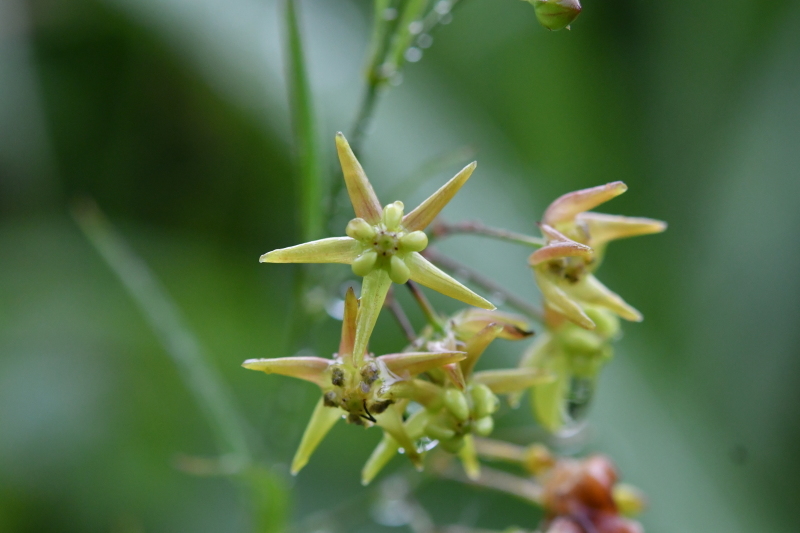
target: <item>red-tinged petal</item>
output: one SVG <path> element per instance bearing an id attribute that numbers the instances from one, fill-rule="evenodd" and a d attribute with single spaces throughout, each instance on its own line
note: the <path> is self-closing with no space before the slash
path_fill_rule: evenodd
<path id="1" fill-rule="evenodd" d="M 320 399 L 317 404 L 306 428 L 297 451 L 293 459 L 291 467 L 291 473 L 295 475 L 307 464 L 310 457 L 314 451 L 336 422 L 341 419 L 342 411 L 338 408 L 333 408 L 324 406 L 323 399 Z"/>
<path id="2" fill-rule="evenodd" d="M 392 436 L 404 450 L 407 455 L 417 469 L 421 470 L 422 466 L 421 458 L 412 439 L 407 432 L 400 414 L 395 410 L 390 408 L 383 413 L 375 416 L 377 421 L 377 425 Z"/>
<path id="3" fill-rule="evenodd" d="M 424 230 L 436 217 L 469 178 L 477 165 L 477 162 L 472 162 L 463 169 L 455 176 L 412 211 L 403 218 L 403 225 L 409 231 Z"/>
<path id="4" fill-rule="evenodd" d="M 534 270 L 535 277 L 538 285 L 544 297 L 546 305 L 558 312 L 562 314 L 568 319 L 586 329 L 593 329 L 596 327 L 594 323 L 583 310 L 581 306 L 574 300 L 569 297 L 564 291 L 537 270 Z"/>
<path id="5" fill-rule="evenodd" d="M 566 241 L 554 241 L 534 252 L 529 257 L 529 265 L 535 266 L 544 262 L 567 257 L 582 257 L 586 259 L 591 259 L 594 253 L 593 249 L 583 244 L 570 240 Z"/>
<path id="6" fill-rule="evenodd" d="M 306 356 L 291 357 L 268 359 L 250 359 L 241 364 L 247 369 L 262 371 L 268 374 L 277 374 L 284 375 L 301 379 L 323 386 L 325 382 L 324 374 L 331 362 L 330 360 L 318 357 Z"/>
<path id="7" fill-rule="evenodd" d="M 454 351 L 449 352 L 410 352 L 393 354 L 389 354 L 378 357 L 393 373 L 402 378 L 406 378 L 415 376 L 428 370 L 464 360 L 466 356 L 465 352 Z"/>
<path id="8" fill-rule="evenodd" d="M 628 304 L 618 295 L 609 289 L 603 284 L 593 275 L 589 275 L 584 277 L 581 281 L 570 288 L 570 295 L 584 302 L 606 308 L 616 313 L 622 318 L 631 321 L 640 322 L 643 318 L 640 312 Z"/>
<path id="9" fill-rule="evenodd" d="M 586 212 L 577 215 L 577 221 L 586 225 L 592 244 L 600 245 L 614 240 L 636 236 L 659 233 L 665 231 L 668 223 L 658 220 L 639 217 L 630 217 L 590 212 Z"/>
<path id="10" fill-rule="evenodd" d="M 591 209 L 627 191 L 627 187 L 621 180 L 604 185 L 572 192 L 566 194 L 553 201 L 545 212 L 542 221 L 551 225 L 566 221 L 572 220 L 577 214 Z"/>
<path id="11" fill-rule="evenodd" d="M 360 253 L 362 245 L 350 237 L 333 237 L 301 244 L 286 248 L 274 250 L 262 255 L 258 261 L 264 263 L 332 263 L 351 264 Z"/>
<path id="12" fill-rule="evenodd" d="M 414 252 L 407 255 L 405 261 L 411 272 L 411 279 L 427 287 L 468 304 L 485 309 L 494 310 L 495 306 L 439 269 L 418 253 Z"/>
<path id="13" fill-rule="evenodd" d="M 387 271 L 383 269 L 375 269 L 363 278 L 360 302 L 357 318 L 357 323 L 353 351 L 353 361 L 358 367 L 362 363 L 372 331 L 379 315 L 392 282 Z"/>
<path id="14" fill-rule="evenodd" d="M 553 381 L 554 377 L 551 373 L 543 370 L 531 368 L 518 368 L 512 369 L 491 370 L 476 372 L 473 377 L 473 382 L 483 384 L 487 386 L 496 394 L 507 394 L 522 391 L 533 386 Z"/>
<path id="15" fill-rule="evenodd" d="M 348 193 L 355 212 L 356 216 L 365 220 L 371 224 L 376 224 L 381 221 L 382 207 L 364 171 L 349 145 L 342 132 L 336 134 L 336 146 Z"/>
<path id="16" fill-rule="evenodd" d="M 466 386 L 466 381 L 460 365 L 457 363 L 450 363 L 452 364 L 444 365 L 442 368 L 447 375 L 452 383 L 460 390 L 464 390 Z"/>
<path id="17" fill-rule="evenodd" d="M 493 323 L 503 326 L 497 337 L 509 340 L 517 340 L 531 336 L 534 332 L 530 330 L 530 325 L 528 319 L 521 315 L 498 311 L 491 311 L 473 308 L 462 311 L 452 318 L 453 325 L 460 340 L 468 340 L 488 325 Z"/>
<path id="18" fill-rule="evenodd" d="M 356 328 L 358 308 L 358 300 L 352 287 L 349 287 L 345 296 L 342 329 L 338 355 L 346 360 L 352 357 L 356 334 Z"/>
<path id="19" fill-rule="evenodd" d="M 470 376 L 478 360 L 488 346 L 498 335 L 503 330 L 503 326 L 499 324 L 490 324 L 485 327 L 468 341 L 466 343 L 465 349 L 467 356 L 460 364 L 464 376 Z"/>

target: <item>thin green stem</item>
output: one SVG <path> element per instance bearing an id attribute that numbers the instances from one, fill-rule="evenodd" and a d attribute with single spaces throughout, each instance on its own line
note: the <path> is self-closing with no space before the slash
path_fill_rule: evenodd
<path id="1" fill-rule="evenodd" d="M 305 242 L 321 237 L 322 232 L 322 223 L 321 170 L 316 135 L 316 122 L 305 60 L 297 10 L 295 0 L 285 0 L 285 48 L 287 71 L 287 82 L 298 171 L 300 178 L 300 187 L 298 198 L 302 237 Z"/>
<path id="2" fill-rule="evenodd" d="M 390 288 L 383 306 L 389 309 L 409 342 L 413 343 L 417 340 L 417 336 L 412 325 L 399 301 L 396 300 L 394 293 L 394 288 Z"/>
<path id="3" fill-rule="evenodd" d="M 471 282 L 481 287 L 485 290 L 501 295 L 510 306 L 543 324 L 544 316 L 543 311 L 538 307 L 526 301 L 497 283 L 493 280 L 479 273 L 457 261 L 449 257 L 442 254 L 431 245 L 421 253 L 429 260 L 442 268 L 451 272 L 457 272 L 466 278 L 467 282 Z"/>
<path id="4" fill-rule="evenodd" d="M 74 218 L 90 242 L 123 284 L 178 369 L 181 377 L 209 422 L 222 454 L 232 454 L 237 465 L 241 468 L 252 464 L 252 455 L 247 437 L 248 432 L 244 420 L 235 407 L 230 392 L 205 353 L 200 342 L 187 325 L 178 307 L 146 264 L 113 229 L 94 203 L 86 202 L 73 210 Z"/>
<path id="5" fill-rule="evenodd" d="M 408 281 L 406 284 L 415 300 L 423 312 L 428 322 L 434 329 L 438 333 L 444 334 L 444 329 L 440 317 L 420 288 L 414 281 Z"/>
<path id="6" fill-rule="evenodd" d="M 482 236 L 526 246 L 538 248 L 547 245 L 544 239 L 510 231 L 508 230 L 487 226 L 478 221 L 464 221 L 454 224 L 450 224 L 440 220 L 437 220 L 432 227 L 430 237 L 433 239 L 441 239 L 451 236 L 461 234 L 468 234 Z"/>

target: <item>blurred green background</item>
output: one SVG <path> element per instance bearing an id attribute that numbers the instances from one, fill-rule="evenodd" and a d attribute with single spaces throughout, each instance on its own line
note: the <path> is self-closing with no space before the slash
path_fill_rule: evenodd
<path id="1" fill-rule="evenodd" d="M 339 424 L 298 477 L 290 479 L 287 467 L 318 393 L 313 385 L 241 370 L 244 358 L 284 356 L 292 266 L 257 264 L 259 254 L 297 241 L 291 137 L 281 46 L 280 6 L 271 0 L 5 0 L 0 3 L 0 532 L 233 532 L 253 530 L 253 518 L 240 487 L 221 477 L 192 476 L 174 467 L 177 455 L 213 457 L 217 450 L 212 432 L 175 366 L 125 290 L 68 216 L 72 199 L 88 194 L 99 205 L 174 297 L 251 427 L 257 455 L 288 491 L 266 490 L 300 532 L 406 531 L 411 503 L 402 501 L 404 479 L 420 484 L 415 496 L 436 523 L 500 529 L 514 523 L 534 530 L 539 513 L 506 496 L 418 476 L 391 477 L 391 470 L 409 473 L 400 457 L 372 488 L 361 488 L 358 473 L 380 433 Z M 569 190 L 623 179 L 631 189 L 602 210 L 667 220 L 668 232 L 614 244 L 599 277 L 646 315 L 643 324 L 627 324 L 616 358 L 603 375 L 584 449 L 611 454 L 628 481 L 645 489 L 652 506 L 641 520 L 649 533 L 694 532 L 797 531 L 800 418 L 800 245 L 800 4 L 788 0 L 675 2 L 587 1 L 571 32 L 549 32 L 538 25 L 530 4 L 513 0 L 464 0 L 450 24 L 437 30 L 432 47 L 382 99 L 361 159 L 380 197 L 433 158 L 470 146 L 480 164 L 471 181 L 444 213 L 450 221 L 477 217 L 489 224 L 532 233 L 546 203 Z M 302 22 L 327 174 L 335 176 L 333 134 L 350 128 L 361 93 L 371 3 L 303 1 Z M 525 296 L 536 297 L 522 248 L 456 236 L 442 248 Z M 496 435 L 523 442 L 537 435 L 527 409 L 501 415 Z M 309 345 L 335 350 L 338 322 L 323 315 L 309 331 Z M 389 317 L 380 318 L 375 351 L 396 349 L 403 339 Z M 412 206 L 460 168 L 454 163 L 402 198 Z M 496 365 L 513 365 L 521 345 L 497 343 L 486 358 Z"/>

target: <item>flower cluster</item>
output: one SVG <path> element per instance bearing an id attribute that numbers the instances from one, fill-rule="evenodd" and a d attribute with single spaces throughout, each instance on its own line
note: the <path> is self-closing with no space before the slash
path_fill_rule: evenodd
<path id="1" fill-rule="evenodd" d="M 549 205 L 539 225 L 543 239 L 513 234 L 513 241 L 540 246 L 528 259 L 543 298 L 543 310 L 538 318 L 545 328 L 523 354 L 517 368 L 475 371 L 477 362 L 496 339 L 519 341 L 533 335 L 528 317 L 497 311 L 491 303 L 440 269 L 424 255 L 446 265 L 428 248 L 430 239 L 442 237 L 424 232 L 472 174 L 477 164 L 471 163 L 408 214 L 400 200 L 382 206 L 343 134 L 336 134 L 336 147 L 355 216 L 345 227 L 346 236 L 328 238 L 268 252 L 259 261 L 271 263 L 349 263 L 354 274 L 363 278 L 359 299 L 351 287 L 345 297 L 340 345 L 330 358 L 307 356 L 246 360 L 244 368 L 294 377 L 316 384 L 322 391 L 290 468 L 295 474 L 308 463 L 310 456 L 338 420 L 367 427 L 378 426 L 384 434 L 360 473 L 364 484 L 370 483 L 393 457 L 401 452 L 420 470 L 427 451 L 436 448 L 458 456 L 469 479 L 481 479 L 480 457 L 495 424 L 494 416 L 500 405 L 499 395 L 507 395 L 510 404 L 517 405 L 524 391 L 531 390 L 532 409 L 541 426 L 552 432 L 583 417 L 591 399 L 600 370 L 613 354 L 612 343 L 620 334 L 620 318 L 638 322 L 642 315 L 594 277 L 611 240 L 663 231 L 667 225 L 656 220 L 599 214 L 589 210 L 627 190 L 622 181 L 566 194 Z M 636 533 L 640 526 L 622 517 L 621 511 L 636 504 L 635 494 L 617 488 L 615 469 L 607 459 L 595 455 L 583 461 L 558 459 L 542 446 L 534 446 L 516 457 L 541 484 L 548 532 Z M 392 284 L 409 284 L 428 319 L 428 325 L 400 352 L 376 356 L 368 350 L 373 330 Z M 433 310 L 414 282 L 473 306 L 445 318 Z M 497 229 L 487 234 L 507 238 L 512 233 Z M 534 318 L 540 313 L 527 311 Z"/>
<path id="2" fill-rule="evenodd" d="M 540 227 L 547 244 L 530 255 L 529 262 L 543 297 L 545 308 L 544 324 L 547 330 L 525 354 L 520 363 L 520 368 L 537 368 L 551 372 L 555 380 L 535 386 L 531 395 L 533 409 L 540 423 L 551 431 L 556 431 L 569 421 L 582 419 L 593 393 L 596 378 L 603 365 L 612 358 L 613 350 L 611 344 L 620 332 L 618 317 L 631 321 L 641 321 L 643 315 L 597 279 L 594 273 L 600 265 L 609 242 L 622 238 L 663 232 L 667 223 L 653 219 L 602 214 L 589 210 L 625 192 L 627 186 L 619 181 L 566 194 L 555 200 L 545 211 Z"/>

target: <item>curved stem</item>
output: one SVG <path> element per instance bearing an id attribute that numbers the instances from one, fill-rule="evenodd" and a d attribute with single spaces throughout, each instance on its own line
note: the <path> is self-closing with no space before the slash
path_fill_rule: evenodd
<path id="1" fill-rule="evenodd" d="M 433 225 L 431 231 L 431 239 L 441 239 L 450 236 L 460 234 L 472 234 L 538 248 L 546 245 L 545 239 L 530 236 L 498 228 L 487 226 L 478 221 L 463 221 L 458 223 L 452 224 L 437 220 Z"/>

